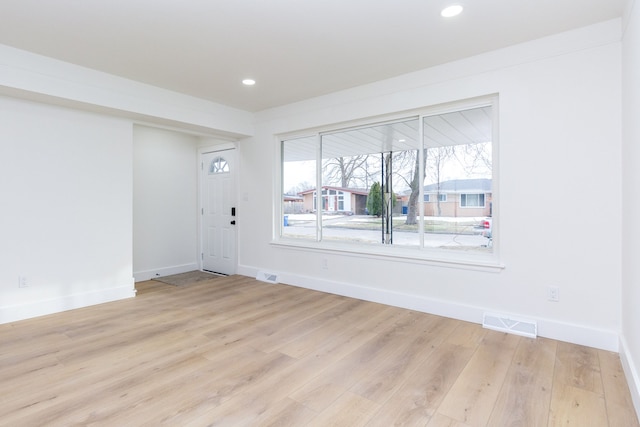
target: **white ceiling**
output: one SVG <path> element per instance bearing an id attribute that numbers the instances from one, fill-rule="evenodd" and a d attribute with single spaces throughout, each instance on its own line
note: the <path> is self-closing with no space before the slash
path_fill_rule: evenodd
<path id="1" fill-rule="evenodd" d="M 625 0 L 47 0 L 0 0 L 0 43 L 245 110 L 257 111 L 392 77 L 488 51 L 621 16 Z M 440 9 L 451 3 L 461 4 L 466 8 L 460 17 L 446 19 L 439 16 Z M 248 76 L 258 81 L 254 87 L 244 87 L 240 81 Z"/>

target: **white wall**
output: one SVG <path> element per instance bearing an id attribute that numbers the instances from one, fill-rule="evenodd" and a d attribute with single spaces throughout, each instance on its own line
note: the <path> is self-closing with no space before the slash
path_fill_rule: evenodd
<path id="1" fill-rule="evenodd" d="M 252 113 L 99 72 L 0 44 L 0 92 L 2 113 L 0 120 L 0 162 L 8 165 L 0 170 L 2 202 L 0 244 L 0 323 L 121 298 L 132 296 L 133 257 L 136 261 L 136 271 L 169 273 L 175 266 L 194 266 L 197 249 L 195 223 L 195 160 L 198 146 L 209 146 L 253 134 L 253 117 Z M 170 206 L 168 211 L 151 215 L 147 229 L 135 232 L 137 256 L 133 256 L 132 244 L 133 188 L 133 122 L 160 128 L 179 129 L 185 133 L 158 132 L 161 148 L 155 151 L 143 142 L 135 146 L 164 161 L 165 173 L 176 178 L 171 184 L 174 197 L 189 198 L 191 212 Z M 140 164 L 141 180 L 150 194 L 138 191 L 140 201 L 159 193 L 144 172 L 146 157 Z M 161 201 L 145 199 L 135 224 L 143 224 L 142 215 Z M 171 223 L 160 238 L 148 229 Z M 170 254 L 167 246 L 153 247 L 158 238 L 175 245 Z M 18 276 L 27 277 L 28 287 L 17 290 Z M 187 140 L 190 153 L 178 142 Z M 53 154 L 50 158 L 38 157 L 39 153 Z M 175 156 L 176 164 L 171 164 L 167 156 Z M 40 219 L 43 205 L 49 211 Z M 186 156 L 194 161 L 186 168 Z M 97 239 L 102 239 L 97 249 L 93 247 Z M 201 135 L 187 138 L 187 133 Z M 94 194 L 87 187 L 96 188 Z"/>
<path id="2" fill-rule="evenodd" d="M 135 125 L 133 136 L 133 267 L 136 281 L 198 269 L 197 258 L 197 146 L 200 140 L 197 136 L 166 130 Z"/>
<path id="3" fill-rule="evenodd" d="M 0 323 L 36 316 L 97 303 L 133 296 L 131 235 L 132 231 L 132 125 L 127 121 L 46 105 L 0 97 L 0 308 Z M 25 276 L 28 287 L 18 288 L 18 276 Z"/>
<path id="4" fill-rule="evenodd" d="M 484 310 L 515 314 L 539 321 L 540 335 L 617 351 L 620 327 L 621 271 L 621 175 L 621 96 L 620 83 L 621 63 L 620 20 L 616 20 L 346 91 L 257 114 L 256 136 L 239 142 L 240 155 L 243 166 L 239 201 L 244 215 L 240 232 L 239 272 L 252 276 L 259 269 L 279 272 L 283 282 L 404 306 L 478 322 Z M 296 250 L 270 245 L 274 221 L 270 206 L 277 197 L 271 177 L 277 176 L 278 145 L 274 134 L 443 103 L 493 93 L 500 94 L 500 140 L 499 193 L 500 251 L 505 270 L 496 273 L 379 259 Z M 560 287 L 560 302 L 547 302 L 547 285 Z M 327 258 L 329 269 L 321 269 L 321 258 Z"/>
<path id="5" fill-rule="evenodd" d="M 622 267 L 622 333 L 620 354 L 631 389 L 636 410 L 640 415 L 640 263 L 640 201 L 638 197 L 640 193 L 640 115 L 640 86 L 637 79 L 640 74 L 640 5 L 636 2 L 630 1 L 625 23 L 623 43 L 623 67 L 622 71 L 623 105 L 623 141 L 622 145 L 623 167 L 623 218 L 622 227 L 623 233 L 622 248 L 623 252 Z"/>

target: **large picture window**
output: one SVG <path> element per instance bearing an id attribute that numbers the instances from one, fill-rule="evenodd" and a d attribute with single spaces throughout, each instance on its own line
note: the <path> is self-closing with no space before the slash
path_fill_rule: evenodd
<path id="1" fill-rule="evenodd" d="M 495 132 L 493 98 L 480 103 L 439 111 L 435 109 L 404 118 L 334 131 L 328 130 L 299 138 L 285 138 L 281 139 L 282 169 L 282 203 L 281 238 L 303 241 L 338 243 L 365 250 L 369 247 L 386 246 L 439 250 L 483 254 L 493 254 L 495 233 L 487 232 L 486 224 L 493 224 L 494 202 L 495 198 L 493 181 Z"/>

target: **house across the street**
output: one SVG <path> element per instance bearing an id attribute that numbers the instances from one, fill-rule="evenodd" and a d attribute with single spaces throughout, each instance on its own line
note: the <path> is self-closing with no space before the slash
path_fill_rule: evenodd
<path id="1" fill-rule="evenodd" d="M 362 189 L 345 188 L 328 186 L 322 186 L 322 211 L 328 212 L 345 213 L 349 212 L 358 215 L 364 215 L 365 213 L 368 194 L 368 190 Z M 310 212 L 317 210 L 316 201 L 316 188 L 298 193 L 303 199 L 303 207 L 305 211 Z"/>
<path id="2" fill-rule="evenodd" d="M 424 187 L 424 216 L 447 217 L 476 217 L 491 216 L 492 212 L 492 179 L 458 179 L 445 181 L 428 185 Z M 402 200 L 404 207 L 408 203 L 409 193 Z"/>

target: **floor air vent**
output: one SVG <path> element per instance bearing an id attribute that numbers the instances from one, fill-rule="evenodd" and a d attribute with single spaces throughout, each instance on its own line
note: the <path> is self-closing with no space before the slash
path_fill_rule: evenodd
<path id="1" fill-rule="evenodd" d="M 484 313 L 483 318 L 483 327 L 489 329 L 523 336 L 533 338 L 537 338 L 537 323 L 534 321 L 522 319 L 518 319 L 502 314 L 488 313 Z"/>
<path id="2" fill-rule="evenodd" d="M 278 283 L 278 275 L 275 273 L 268 272 L 262 271 L 258 271 L 256 278 L 257 280 L 266 282 L 274 284 Z"/>

